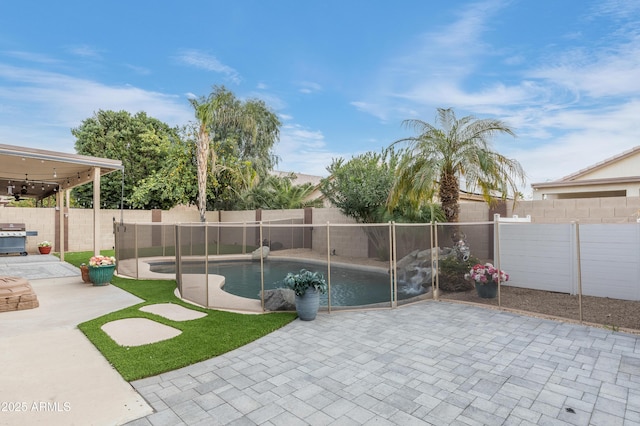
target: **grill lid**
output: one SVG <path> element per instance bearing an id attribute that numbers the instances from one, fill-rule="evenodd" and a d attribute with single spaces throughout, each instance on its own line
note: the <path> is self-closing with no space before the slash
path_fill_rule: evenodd
<path id="1" fill-rule="evenodd" d="M 0 223 L 0 231 L 26 231 L 26 227 L 25 223 Z"/>

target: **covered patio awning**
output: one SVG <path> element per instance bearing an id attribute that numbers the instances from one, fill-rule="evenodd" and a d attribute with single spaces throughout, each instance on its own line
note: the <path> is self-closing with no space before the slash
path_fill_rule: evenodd
<path id="1" fill-rule="evenodd" d="M 55 194 L 58 190 L 68 190 L 92 181 L 94 168 L 99 168 L 101 176 L 116 171 L 124 169 L 121 161 L 109 159 L 50 151 L 0 144 L 0 195 L 24 198 L 33 198 L 40 200 Z"/>
<path id="2" fill-rule="evenodd" d="M 100 239 L 98 233 L 100 228 L 98 213 L 100 209 L 99 194 L 101 176 L 116 171 L 125 171 L 121 161 L 96 157 L 73 154 L 0 144 L 0 195 L 20 199 L 31 198 L 39 200 L 56 194 L 58 210 L 62 207 L 64 200 L 63 194 L 73 188 L 89 182 L 94 182 L 94 251 L 97 255 L 99 251 L 98 243 Z M 63 242 L 64 223 L 61 219 L 60 237 Z M 60 250 L 63 259 L 65 249 L 62 242 Z"/>

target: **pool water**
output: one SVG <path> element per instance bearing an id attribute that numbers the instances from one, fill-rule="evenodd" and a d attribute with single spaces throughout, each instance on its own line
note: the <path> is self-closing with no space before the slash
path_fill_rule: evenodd
<path id="1" fill-rule="evenodd" d="M 355 306 L 387 302 L 391 300 L 390 280 L 388 273 L 333 266 L 331 266 L 331 306 Z M 208 273 L 225 276 L 224 291 L 239 296 L 254 299 L 259 299 L 261 277 L 260 272 L 260 262 L 248 260 L 216 262 L 209 261 Z M 271 259 L 264 262 L 264 289 L 271 289 L 283 287 L 282 281 L 289 272 L 297 273 L 302 269 L 323 273 L 328 282 L 326 265 L 316 265 L 298 261 L 280 260 Z M 161 273 L 175 273 L 175 263 L 151 263 L 151 271 Z M 185 262 L 182 267 L 183 273 L 204 273 L 204 263 L 189 263 Z M 399 288 L 398 295 L 400 300 L 415 296 L 415 293 L 408 293 Z M 321 295 L 320 304 L 327 306 L 328 295 Z"/>

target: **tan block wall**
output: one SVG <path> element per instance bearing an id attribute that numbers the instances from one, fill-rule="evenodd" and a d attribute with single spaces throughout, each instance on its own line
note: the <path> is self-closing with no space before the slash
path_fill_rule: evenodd
<path id="1" fill-rule="evenodd" d="M 493 219 L 489 219 L 489 207 L 486 203 L 474 202 L 468 202 L 464 203 L 460 203 L 459 222 L 465 223 L 466 222 L 483 222 L 488 221 Z"/>
<path id="2" fill-rule="evenodd" d="M 9 207 L 4 207 L 0 209 L 0 223 L 25 223 L 27 231 L 37 231 L 39 235 L 32 237 L 27 237 L 26 242 L 26 251 L 31 254 L 38 253 L 37 244 L 45 240 L 53 243 L 55 236 L 55 208 L 43 208 L 35 209 L 31 208 Z"/>
<path id="3" fill-rule="evenodd" d="M 577 220 L 583 223 L 636 223 L 640 213 L 640 197 L 610 197 L 589 199 L 519 201 L 513 209 L 511 202 L 507 206 L 508 216 L 531 217 L 533 223 L 566 223 Z M 37 243 L 46 240 L 53 242 L 55 238 L 55 208 L 1 207 L 0 212 L 0 223 L 25 223 L 27 230 L 39 232 L 37 237 L 27 237 L 27 253 L 37 253 Z M 69 243 L 68 251 L 93 251 L 93 211 L 88 209 L 70 209 L 68 221 Z M 367 237 L 361 230 L 345 232 L 340 232 L 337 226 L 331 234 L 332 244 L 353 256 L 366 256 L 362 248 Z M 113 220 L 120 222 L 121 210 L 101 210 L 100 248 L 109 249 L 114 247 Z M 484 203 L 460 203 L 460 222 L 485 222 L 489 220 L 489 207 Z M 178 208 L 162 212 L 162 223 L 199 223 L 199 214 L 194 206 Z M 353 219 L 343 216 L 337 208 L 313 208 L 313 222 L 320 225 L 328 223 L 334 224 L 356 223 Z M 213 223 L 218 222 L 218 216 L 224 222 L 255 222 L 255 211 L 244 211 L 218 212 L 207 212 L 207 220 Z M 125 223 L 140 223 L 148 224 L 152 222 L 152 211 L 124 210 L 123 215 Z M 290 210 L 262 211 L 263 221 L 286 217 L 304 218 L 304 210 Z M 313 250 L 327 251 L 326 227 L 316 226 L 313 232 Z"/>
<path id="4" fill-rule="evenodd" d="M 568 200 L 545 200 L 519 201 L 514 209 L 508 206 L 509 216 L 516 215 L 523 217 L 530 215 L 534 223 L 568 223 L 574 221 L 578 221 L 582 223 L 636 223 L 640 213 L 640 197 L 606 197 L 604 198 L 574 199 Z"/>

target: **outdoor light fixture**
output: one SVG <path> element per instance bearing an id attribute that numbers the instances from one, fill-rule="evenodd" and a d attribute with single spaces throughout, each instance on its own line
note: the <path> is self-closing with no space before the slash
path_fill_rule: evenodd
<path id="1" fill-rule="evenodd" d="M 27 194 L 27 186 L 23 184 L 21 187 L 21 194 Z"/>
<path id="2" fill-rule="evenodd" d="M 57 178 L 57 173 L 55 168 L 52 170 L 54 170 L 53 174 L 53 178 Z"/>

